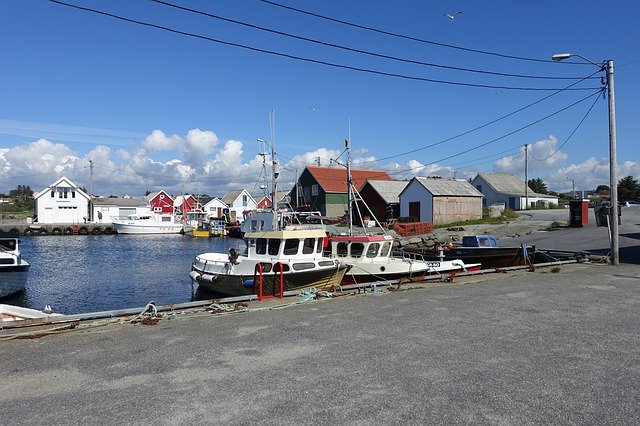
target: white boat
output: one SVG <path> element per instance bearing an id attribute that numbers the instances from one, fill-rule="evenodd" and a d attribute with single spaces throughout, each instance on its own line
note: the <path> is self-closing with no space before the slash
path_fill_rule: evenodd
<path id="1" fill-rule="evenodd" d="M 428 275 L 451 274 L 464 271 L 479 270 L 481 265 L 479 263 L 466 265 L 463 261 L 458 259 L 445 261 L 441 259 L 428 261 L 418 256 L 397 256 L 392 254 L 393 237 L 389 235 L 374 235 L 365 231 L 360 235 L 356 235 L 353 230 L 353 217 L 352 206 L 355 200 L 352 194 L 358 196 L 361 203 L 368 208 L 365 203 L 351 183 L 350 162 L 350 149 L 346 140 L 345 145 L 348 155 L 347 164 L 348 206 L 349 232 L 345 235 L 336 235 L 330 236 L 330 255 L 351 267 L 343 279 L 343 284 L 357 284 L 377 281 L 392 280 L 407 278 L 413 280 L 418 280 Z M 371 215 L 377 224 L 377 220 L 369 209 Z"/>
<path id="2" fill-rule="evenodd" d="M 19 248 L 19 236 L 17 232 L 4 232 L 0 234 L 0 298 L 6 297 L 19 292 L 23 290 L 27 282 L 27 277 L 30 266 L 30 264 L 22 258 Z"/>
<path id="3" fill-rule="evenodd" d="M 177 234 L 183 232 L 183 224 L 175 221 L 173 215 L 167 214 L 134 214 L 124 217 L 112 218 L 112 224 L 117 233 L 124 234 Z"/>
<path id="4" fill-rule="evenodd" d="M 43 311 L 6 304 L 0 304 L 0 323 L 9 323 L 17 321 L 33 319 L 42 319 L 52 317 L 61 317 L 61 314 L 53 313 L 48 305 Z"/>
<path id="5" fill-rule="evenodd" d="M 294 228 L 294 229 L 262 231 L 245 234 L 247 246 L 246 254 L 239 255 L 235 249 L 230 249 L 228 253 L 205 253 L 198 255 L 192 265 L 190 276 L 201 288 L 221 297 L 227 297 L 257 294 L 272 295 L 281 292 L 308 288 L 331 289 L 338 288 L 348 267 L 336 260 L 323 255 L 326 235 L 322 229 Z"/>

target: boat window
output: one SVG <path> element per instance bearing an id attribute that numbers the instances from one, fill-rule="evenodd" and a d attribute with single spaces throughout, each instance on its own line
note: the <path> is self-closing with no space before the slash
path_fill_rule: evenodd
<path id="1" fill-rule="evenodd" d="M 272 263 L 260 262 L 261 267 L 262 265 L 262 270 L 263 274 L 266 273 L 270 272 L 272 268 Z"/>
<path id="2" fill-rule="evenodd" d="M 267 244 L 267 239 L 263 238 L 257 238 L 256 241 L 256 248 L 255 250 L 256 254 L 266 254 Z"/>
<path id="3" fill-rule="evenodd" d="M 284 251 L 284 255 L 294 255 L 298 253 L 299 241 L 300 243 L 299 239 L 286 239 L 285 242 Z"/>
<path id="4" fill-rule="evenodd" d="M 348 244 L 345 242 L 340 242 L 337 244 L 336 251 L 336 255 L 340 257 L 345 257 L 347 256 L 347 252 Z"/>
<path id="5" fill-rule="evenodd" d="M 278 255 L 280 249 L 281 241 L 280 239 L 269 239 L 268 242 L 268 254 L 273 256 Z"/>
<path id="6" fill-rule="evenodd" d="M 316 265 L 312 262 L 303 262 L 299 263 L 295 263 L 292 265 L 294 270 L 298 271 L 300 270 L 313 269 L 315 266 Z"/>
<path id="7" fill-rule="evenodd" d="M 371 258 L 375 258 L 378 253 L 380 246 L 380 244 L 378 243 L 371 243 L 368 248 L 367 250 L 366 257 Z"/>
<path id="8" fill-rule="evenodd" d="M 389 254 L 391 248 L 391 244 L 390 242 L 387 242 L 383 243 L 382 249 L 380 253 L 381 258 L 382 257 L 386 257 L 390 255 Z"/>
<path id="9" fill-rule="evenodd" d="M 303 254 L 310 254 L 314 252 L 316 240 L 315 238 L 305 238 L 303 244 Z"/>
<path id="10" fill-rule="evenodd" d="M 335 263 L 332 261 L 321 261 L 317 263 L 321 266 L 335 266 Z"/>
<path id="11" fill-rule="evenodd" d="M 362 243 L 352 243 L 351 246 L 351 256 L 355 258 L 360 257 L 362 257 L 362 255 L 364 251 L 364 244 Z"/>
<path id="12" fill-rule="evenodd" d="M 322 253 L 324 246 L 324 238 L 318 238 L 317 246 L 316 251 L 318 253 Z"/>

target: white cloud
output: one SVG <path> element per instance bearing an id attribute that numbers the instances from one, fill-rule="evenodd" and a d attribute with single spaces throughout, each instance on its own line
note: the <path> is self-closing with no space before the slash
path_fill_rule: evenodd
<path id="1" fill-rule="evenodd" d="M 142 147 L 146 150 L 150 152 L 173 150 L 179 147 L 183 144 L 183 139 L 177 135 L 168 136 L 160 130 L 155 129 L 157 130 L 153 130 L 151 134 L 145 137 L 142 143 Z"/>
<path id="2" fill-rule="evenodd" d="M 213 131 L 202 131 L 198 129 L 193 129 L 188 132 L 186 139 L 180 148 L 180 151 L 188 162 L 194 165 L 201 165 L 205 163 L 207 156 L 211 153 L 218 142 L 218 137 Z"/>

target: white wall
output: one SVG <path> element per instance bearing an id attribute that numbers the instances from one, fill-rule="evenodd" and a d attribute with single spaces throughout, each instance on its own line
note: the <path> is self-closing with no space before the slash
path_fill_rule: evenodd
<path id="1" fill-rule="evenodd" d="M 400 216 L 405 217 L 409 216 L 409 202 L 420 202 L 420 216 L 419 221 L 424 222 L 432 222 L 433 218 L 433 197 L 419 181 L 413 179 L 407 186 L 400 195 Z"/>
<path id="2" fill-rule="evenodd" d="M 83 223 L 85 217 L 89 217 L 88 199 L 79 191 L 67 182 L 62 181 L 51 187 L 39 194 L 36 201 L 37 207 L 37 222 L 50 224 L 55 223 Z M 50 196 L 53 190 L 54 197 Z"/>

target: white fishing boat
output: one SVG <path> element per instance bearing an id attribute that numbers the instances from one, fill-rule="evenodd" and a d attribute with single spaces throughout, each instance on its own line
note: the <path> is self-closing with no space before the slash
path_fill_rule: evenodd
<path id="1" fill-rule="evenodd" d="M 347 162 L 348 210 L 349 227 L 347 235 L 330 235 L 330 255 L 351 267 L 343 279 L 343 284 L 357 284 L 378 281 L 404 279 L 419 280 L 428 275 L 453 274 L 457 272 L 479 270 L 480 264 L 466 264 L 461 260 L 426 260 L 417 256 L 397 256 L 392 253 L 393 236 L 387 235 L 376 235 L 369 233 L 365 228 L 361 234 L 354 233 L 353 214 L 354 194 L 359 200 L 368 209 L 364 201 L 353 186 L 351 181 L 350 164 L 350 151 L 349 142 L 345 139 L 345 146 L 348 156 Z M 376 223 L 378 223 L 370 208 L 369 213 Z M 385 230 L 381 225 L 380 229 Z"/>
<path id="2" fill-rule="evenodd" d="M 17 232 L 4 232 L 0 234 L 0 298 L 6 297 L 19 292 L 23 290 L 27 282 L 27 277 L 30 266 L 30 264 L 22 258 L 19 248 L 19 236 Z"/>
<path id="3" fill-rule="evenodd" d="M 132 214 L 124 217 L 112 218 L 112 224 L 117 233 L 122 234 L 177 234 L 183 232 L 183 223 L 176 222 L 173 215 L 167 214 Z"/>
<path id="4" fill-rule="evenodd" d="M 190 276 L 201 288 L 221 297 L 227 297 L 256 294 L 268 294 L 277 294 L 280 290 L 287 291 L 309 288 L 333 289 L 339 286 L 348 268 L 337 260 L 323 255 L 326 235 L 322 229 L 293 229 L 264 231 L 245 234 L 247 248 L 246 253 L 241 255 L 234 249 L 230 249 L 228 253 L 204 253 L 196 256 L 191 269 Z"/>
<path id="5" fill-rule="evenodd" d="M 0 304 L 0 325 L 3 323 L 11 323 L 19 321 L 34 319 L 43 319 L 53 317 L 61 317 L 61 314 L 53 313 L 48 305 L 41 311 L 34 309 L 5 304 Z"/>

